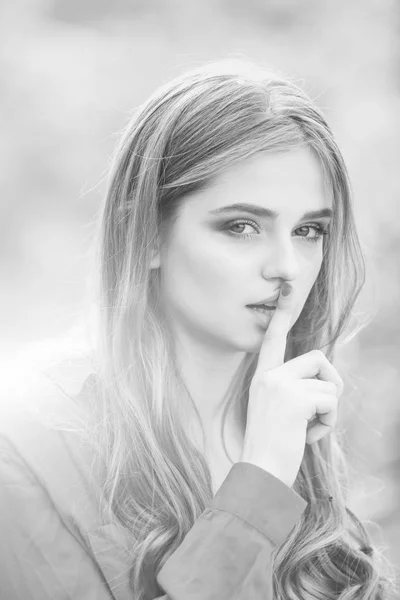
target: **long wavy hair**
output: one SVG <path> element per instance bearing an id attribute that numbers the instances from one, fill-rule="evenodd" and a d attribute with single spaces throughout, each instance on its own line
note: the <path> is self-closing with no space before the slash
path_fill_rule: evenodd
<path id="1" fill-rule="evenodd" d="M 98 419 L 91 432 L 92 441 L 105 468 L 103 493 L 105 518 L 115 520 L 132 537 L 130 584 L 137 600 L 148 600 L 164 593 L 157 582 L 156 575 L 214 497 L 208 460 L 187 435 L 181 406 L 200 418 L 177 367 L 174 341 L 160 302 L 160 270 L 149 267 L 154 249 L 167 243 L 187 194 L 206 188 L 213 178 L 233 164 L 261 152 L 279 152 L 307 146 L 318 157 L 333 204 L 334 215 L 328 236 L 324 239 L 322 266 L 299 318 L 288 335 L 285 361 L 315 349 L 321 349 L 332 363 L 336 341 L 349 325 L 357 298 L 365 280 L 365 260 L 355 227 L 347 169 L 332 133 L 321 112 L 303 90 L 290 80 L 248 61 L 233 59 L 204 64 L 162 86 L 134 112 L 120 139 L 111 166 L 107 193 L 99 213 L 95 249 L 98 322 L 96 390 L 94 408 Z M 307 447 L 293 488 L 309 505 L 283 544 L 275 550 L 273 561 L 274 600 L 321 600 L 385 600 L 394 581 L 384 571 L 385 559 L 379 550 L 373 547 L 366 527 L 347 506 L 348 474 L 343 440 L 337 430 Z M 239 403 L 245 425 L 249 388 L 257 363 L 259 353 L 246 353 L 225 397 L 225 416 L 232 403 Z"/>

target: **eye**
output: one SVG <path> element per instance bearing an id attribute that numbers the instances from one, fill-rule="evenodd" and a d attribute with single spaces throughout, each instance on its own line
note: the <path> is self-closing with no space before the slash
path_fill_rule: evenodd
<path id="1" fill-rule="evenodd" d="M 320 224 L 316 223 L 312 223 L 314 224 L 309 224 L 301 226 L 301 227 L 296 229 L 296 231 L 303 230 L 307 230 L 305 236 L 300 236 L 307 242 L 315 243 L 322 239 L 326 235 L 328 234 L 328 230 L 323 228 Z M 307 231 L 312 230 L 316 233 L 313 237 L 307 237 Z"/>
<path id="2" fill-rule="evenodd" d="M 303 231 L 304 235 L 295 236 L 304 239 L 305 242 L 316 243 L 329 233 L 327 229 L 324 229 L 319 223 L 310 223 L 295 229 L 295 231 Z M 254 228 L 259 234 L 260 228 L 253 220 L 239 220 L 237 221 L 227 223 L 224 229 L 230 236 L 242 239 L 253 237 L 254 233 L 245 233 L 232 231 L 233 228 L 238 227 L 244 227 L 248 225 Z M 307 235 L 310 230 L 316 234 L 311 237 Z"/>
<path id="3" fill-rule="evenodd" d="M 228 223 L 225 229 L 230 236 L 241 238 L 247 238 L 252 237 L 253 234 L 249 233 L 243 233 L 233 232 L 230 230 L 234 227 L 242 227 L 246 225 L 250 225 L 255 228 L 256 228 L 259 233 L 260 230 L 258 226 L 254 221 L 248 220 L 241 220 L 232 223 Z"/>

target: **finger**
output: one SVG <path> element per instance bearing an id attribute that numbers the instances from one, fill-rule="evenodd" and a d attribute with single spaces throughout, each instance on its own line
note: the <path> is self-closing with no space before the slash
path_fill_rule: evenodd
<path id="1" fill-rule="evenodd" d="M 313 399 L 314 405 L 313 410 L 315 415 L 316 415 L 320 418 L 323 416 L 325 416 L 332 411 L 337 411 L 338 404 L 338 400 L 336 396 L 329 394 L 317 394 Z"/>
<path id="2" fill-rule="evenodd" d="M 286 347 L 287 337 L 290 329 L 293 307 L 293 293 L 292 288 L 287 282 L 281 287 L 281 291 L 278 301 L 277 306 L 266 331 L 260 351 L 257 365 L 257 369 L 264 372 L 283 364 Z M 281 293 L 286 290 L 289 285 L 289 294 L 285 296 Z"/>
<path id="3" fill-rule="evenodd" d="M 317 422 L 308 430 L 306 437 L 306 444 L 312 444 L 322 438 L 326 435 L 331 432 L 332 428 L 326 425 Z"/>
<path id="4" fill-rule="evenodd" d="M 300 379 L 296 382 L 297 388 L 302 394 L 328 394 L 332 396 L 338 396 L 338 387 L 336 383 L 315 378 L 309 379 Z"/>
<path id="5" fill-rule="evenodd" d="M 308 426 L 312 425 L 315 420 L 318 420 L 324 424 L 331 426 L 335 424 L 337 416 L 338 404 L 338 399 L 336 395 L 321 393 L 317 394 L 313 394 L 310 398 L 305 398 L 305 403 L 308 405 L 304 414 L 308 421 Z"/>
<path id="6" fill-rule="evenodd" d="M 335 427 L 337 420 L 337 408 L 332 408 L 331 410 L 325 413 L 314 413 L 312 417 L 308 421 L 307 429 L 309 430 L 314 424 L 318 422 L 330 427 Z"/>
<path id="7" fill-rule="evenodd" d="M 282 369 L 287 369 L 288 373 L 287 374 L 292 378 L 310 379 L 315 377 L 322 381 L 331 382 L 335 384 L 337 388 L 337 393 L 338 397 L 342 396 L 344 385 L 343 381 L 335 368 L 320 350 L 314 350 L 300 356 L 294 358 L 290 362 L 282 365 Z"/>
<path id="8" fill-rule="evenodd" d="M 328 426 L 332 428 L 335 427 L 337 420 L 337 409 L 333 409 L 327 413 L 317 415 L 319 422 L 324 425 Z"/>

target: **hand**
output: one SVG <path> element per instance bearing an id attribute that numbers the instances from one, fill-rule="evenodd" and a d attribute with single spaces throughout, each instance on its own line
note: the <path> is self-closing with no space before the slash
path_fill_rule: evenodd
<path id="1" fill-rule="evenodd" d="M 246 426 L 241 461 L 252 463 L 270 472 L 291 487 L 296 479 L 304 453 L 305 443 L 312 444 L 328 434 L 335 425 L 337 418 L 338 400 L 343 391 L 343 382 L 337 371 L 320 350 L 314 350 L 284 363 L 287 337 L 290 327 L 293 308 L 293 293 L 283 297 L 281 290 L 277 306 L 267 329 L 260 352 L 256 370 L 250 386 Z"/>

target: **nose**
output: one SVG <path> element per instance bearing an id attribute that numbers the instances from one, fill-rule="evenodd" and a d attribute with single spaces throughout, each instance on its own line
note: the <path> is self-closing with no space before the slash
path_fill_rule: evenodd
<path id="1" fill-rule="evenodd" d="M 277 236 L 268 243 L 267 257 L 264 261 L 263 272 L 263 276 L 267 279 L 277 278 L 286 281 L 290 281 L 295 280 L 298 274 L 299 267 L 298 260 L 291 236 Z"/>

